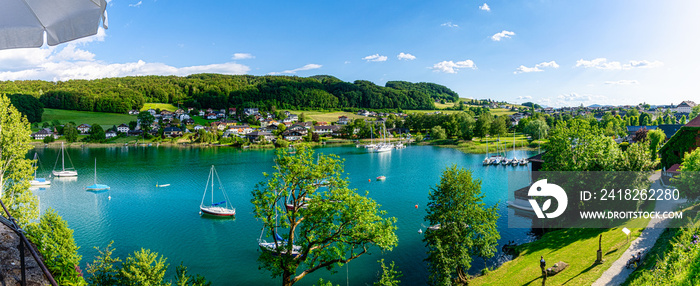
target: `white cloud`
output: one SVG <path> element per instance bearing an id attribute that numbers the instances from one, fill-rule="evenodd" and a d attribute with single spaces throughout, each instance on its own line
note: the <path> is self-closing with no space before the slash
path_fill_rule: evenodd
<path id="1" fill-rule="evenodd" d="M 447 22 L 440 25 L 443 26 L 451 28 L 456 28 L 460 27 L 456 24 L 451 23 L 453 22 Z"/>
<path id="2" fill-rule="evenodd" d="M 386 56 L 382 56 L 378 54 L 375 54 L 373 55 L 368 56 L 361 58 L 369 62 L 382 62 L 387 61 L 388 57 Z"/>
<path id="3" fill-rule="evenodd" d="M 290 74 L 294 74 L 299 71 L 303 71 L 315 69 L 318 69 L 322 67 L 322 65 L 316 64 L 308 64 L 302 67 L 290 70 L 286 70 L 281 72 L 274 72 L 268 73 L 271 75 Z"/>
<path id="4" fill-rule="evenodd" d="M 628 70 L 638 68 L 653 68 L 663 66 L 663 63 L 659 61 L 654 61 L 640 60 L 642 61 L 632 60 L 628 62 L 630 63 L 624 64 L 618 61 L 609 61 L 605 58 L 597 58 L 592 60 L 585 60 L 581 59 L 576 62 L 576 67 L 593 68 L 607 70 Z"/>
<path id="5" fill-rule="evenodd" d="M 417 58 L 411 54 L 401 52 L 397 57 L 400 60 L 414 60 Z"/>
<path id="6" fill-rule="evenodd" d="M 605 84 L 610 85 L 635 85 L 640 83 L 636 80 L 619 80 L 617 81 L 606 81 Z"/>
<path id="7" fill-rule="evenodd" d="M 559 68 L 559 66 L 555 61 L 551 61 L 549 62 L 543 62 L 538 64 L 531 68 L 523 65 L 517 68 L 514 74 L 525 73 L 534 72 L 538 72 L 545 71 L 541 68 Z"/>
<path id="8" fill-rule="evenodd" d="M 495 34 L 490 38 L 494 41 L 499 41 L 504 38 L 512 38 L 510 37 L 515 35 L 515 33 L 511 31 L 502 30 L 504 31 Z"/>
<path id="9" fill-rule="evenodd" d="M 451 61 L 443 61 L 435 64 L 432 68 L 435 72 L 452 73 L 456 73 L 460 69 L 467 68 L 476 69 L 476 66 L 472 60 L 466 60 L 462 61 L 455 62 Z"/>
<path id="10" fill-rule="evenodd" d="M 233 60 L 251 59 L 253 59 L 256 57 L 249 53 L 234 53 L 232 57 Z"/>
<path id="11" fill-rule="evenodd" d="M 39 49 L 17 49 L 0 51 L 0 80 L 14 80 L 39 79 L 53 81 L 63 81 L 73 79 L 93 79 L 109 77 L 137 76 L 142 75 L 173 75 L 184 76 L 196 73 L 244 74 L 251 70 L 248 66 L 230 62 L 226 63 L 183 67 L 179 68 L 160 63 L 149 63 L 142 61 L 123 63 L 105 63 L 95 59 L 95 54 L 79 48 L 71 42 L 63 47 L 59 46 Z"/>
<path id="12" fill-rule="evenodd" d="M 520 100 L 525 99 L 532 99 L 532 96 L 519 96 L 516 98 Z"/>
<path id="13" fill-rule="evenodd" d="M 141 4 L 142 6 L 142 1 L 140 1 L 134 4 L 130 4 L 127 6 L 132 7 L 140 7 Z"/>
<path id="14" fill-rule="evenodd" d="M 484 5 L 479 6 L 479 8 L 480 10 L 489 11 L 491 10 L 487 3 L 482 4 Z"/>
<path id="15" fill-rule="evenodd" d="M 345 61 L 344 64 L 349 64 L 352 62 L 350 61 Z"/>

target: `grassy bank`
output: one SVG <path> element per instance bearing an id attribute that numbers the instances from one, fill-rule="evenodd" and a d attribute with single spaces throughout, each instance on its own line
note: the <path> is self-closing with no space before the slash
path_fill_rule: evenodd
<path id="1" fill-rule="evenodd" d="M 698 285 L 700 282 L 700 240 L 692 236 L 696 235 L 700 236 L 700 220 L 697 215 L 700 210 L 700 205 L 695 205 L 681 210 L 686 218 L 681 225 L 683 227 L 668 228 L 660 235 L 655 244 L 648 252 L 637 270 L 632 273 L 622 285 Z M 695 239 L 699 243 L 692 243 Z"/>
<path id="2" fill-rule="evenodd" d="M 92 112 L 82 111 L 66 110 L 45 108 L 42 118 L 43 121 L 38 126 L 42 126 L 44 122 L 50 123 L 54 120 L 58 120 L 62 125 L 72 121 L 78 125 L 83 124 L 99 124 L 105 129 L 111 128 L 113 125 L 127 124 L 131 121 L 136 121 L 137 116 L 135 115 L 108 113 Z"/>
<path id="3" fill-rule="evenodd" d="M 541 239 L 531 243 L 525 244 L 519 247 L 520 255 L 511 261 L 505 263 L 499 268 L 471 281 L 469 285 L 541 285 L 541 273 L 539 265 L 540 256 L 544 257 L 547 262 L 547 267 L 551 267 L 555 263 L 561 261 L 568 263 L 569 267 L 557 275 L 547 278 L 547 285 L 590 285 L 602 275 L 624 252 L 630 246 L 625 235 L 619 228 L 612 229 L 567 229 L 550 232 L 544 235 Z M 598 247 L 599 237 L 603 235 L 602 245 L 604 264 L 594 264 Z M 641 234 L 642 229 L 632 229 L 629 241 L 632 241 Z"/>
<path id="4" fill-rule="evenodd" d="M 453 139 L 437 140 L 433 140 L 420 143 L 423 145 L 429 145 L 454 148 L 465 153 L 476 154 L 484 154 L 488 153 L 495 154 L 497 149 L 502 153 L 504 149 L 507 151 L 512 151 L 514 145 L 516 150 L 537 150 L 538 144 L 544 144 L 546 140 L 534 140 L 531 142 L 527 139 L 527 135 L 521 134 L 517 134 L 515 137 L 515 142 L 513 142 L 512 133 L 510 138 L 506 136 L 500 139 L 500 141 L 496 138 L 475 138 L 469 141 Z"/>
<path id="5" fill-rule="evenodd" d="M 154 109 L 154 110 L 158 109 L 171 111 L 175 112 L 178 108 L 175 106 L 171 104 L 163 103 L 145 103 L 143 107 L 139 110 L 144 111 L 150 109 Z"/>

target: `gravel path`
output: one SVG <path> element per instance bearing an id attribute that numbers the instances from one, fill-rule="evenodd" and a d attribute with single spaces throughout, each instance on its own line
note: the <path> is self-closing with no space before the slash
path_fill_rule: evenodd
<path id="1" fill-rule="evenodd" d="M 632 256 L 638 252 L 644 253 L 652 248 L 658 238 L 668 224 L 671 219 L 659 219 L 655 218 L 650 220 L 647 227 L 636 240 L 631 243 L 629 248 L 624 252 L 620 258 L 613 262 L 610 268 L 605 271 L 601 277 L 592 284 L 593 286 L 612 285 L 619 285 L 623 283 L 634 269 L 627 269 L 625 266 L 627 262 Z M 655 211 L 674 211 L 678 206 L 686 200 L 672 201 L 667 201 L 657 201 L 655 207 Z M 659 182 L 660 172 L 657 172 L 650 177 L 650 180 L 655 181 L 650 188 L 662 188 Z"/>

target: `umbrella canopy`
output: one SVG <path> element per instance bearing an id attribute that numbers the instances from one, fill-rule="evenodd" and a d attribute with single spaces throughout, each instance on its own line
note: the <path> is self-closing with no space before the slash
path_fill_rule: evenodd
<path id="1" fill-rule="evenodd" d="M 0 0 L 0 49 L 25 48 L 32 48 L 41 47 L 44 42 L 44 31 L 46 34 L 48 45 L 52 46 L 80 38 L 95 35 L 98 29 L 100 18 L 102 18 L 103 26 L 107 29 L 106 8 L 106 0 Z"/>

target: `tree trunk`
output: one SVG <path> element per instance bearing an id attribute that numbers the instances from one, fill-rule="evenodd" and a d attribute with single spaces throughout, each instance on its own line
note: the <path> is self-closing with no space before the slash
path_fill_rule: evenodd
<path id="1" fill-rule="evenodd" d="M 292 278 L 292 273 L 291 273 L 287 270 L 285 270 L 283 274 L 283 281 L 282 279 L 283 286 L 291 286 L 293 285 Z"/>

